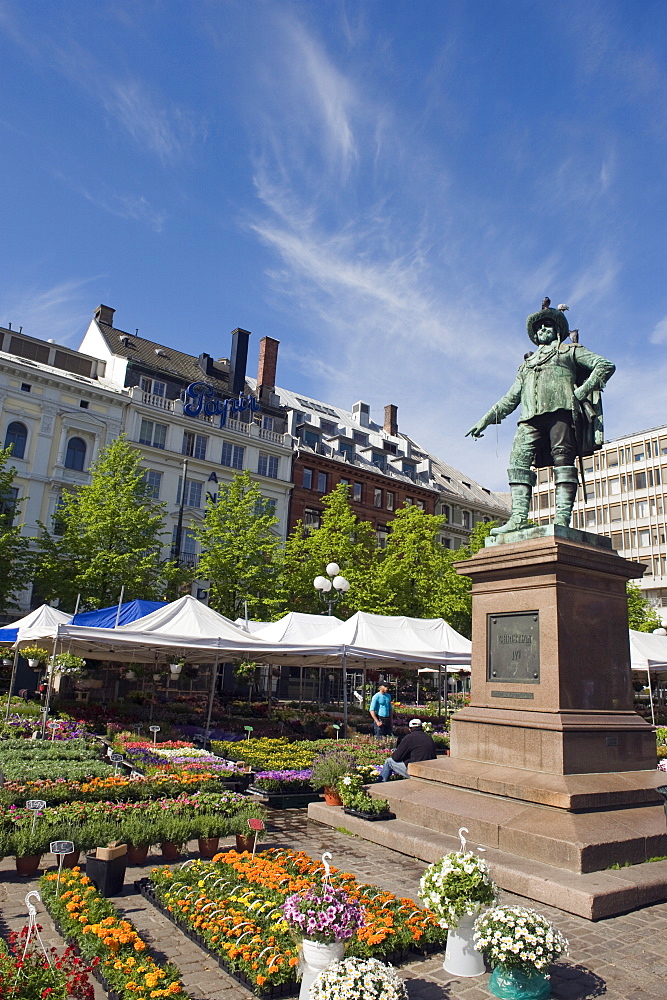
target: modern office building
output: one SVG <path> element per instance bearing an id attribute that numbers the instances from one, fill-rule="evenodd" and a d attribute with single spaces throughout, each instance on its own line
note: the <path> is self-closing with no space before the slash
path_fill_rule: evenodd
<path id="1" fill-rule="evenodd" d="M 584 460 L 585 495 L 580 485 L 573 513 L 572 527 L 609 536 L 616 551 L 624 557 L 646 565 L 646 572 L 639 584 L 647 598 L 658 607 L 667 607 L 667 425 L 627 435 L 605 443 L 599 452 Z M 553 469 L 539 469 L 533 500 L 532 517 L 540 523 L 550 523 L 555 513 Z"/>

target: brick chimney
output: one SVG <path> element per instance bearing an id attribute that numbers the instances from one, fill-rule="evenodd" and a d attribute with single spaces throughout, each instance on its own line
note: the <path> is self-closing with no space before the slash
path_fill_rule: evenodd
<path id="1" fill-rule="evenodd" d="M 394 437 L 398 435 L 397 406 L 393 404 L 387 404 L 384 409 L 384 431 L 388 434 Z"/>
<path id="2" fill-rule="evenodd" d="M 279 341 L 270 337 L 263 337 L 260 342 L 257 382 L 259 390 L 274 390 L 276 379 L 277 361 Z"/>
<path id="3" fill-rule="evenodd" d="M 232 346 L 230 364 L 230 387 L 234 397 L 245 391 L 245 382 L 247 362 L 248 344 L 250 333 L 240 328 L 236 328 L 232 333 Z"/>
<path id="4" fill-rule="evenodd" d="M 101 304 L 95 311 L 94 316 L 95 320 L 100 324 L 113 327 L 113 320 L 115 309 Z"/>

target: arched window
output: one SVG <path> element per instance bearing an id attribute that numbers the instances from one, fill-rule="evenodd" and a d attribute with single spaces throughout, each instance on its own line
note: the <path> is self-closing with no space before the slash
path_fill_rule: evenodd
<path id="1" fill-rule="evenodd" d="M 4 447 L 6 448 L 13 444 L 12 457 L 20 459 L 24 458 L 28 432 L 26 427 L 23 423 L 15 421 L 9 424 L 7 429 Z"/>
<path id="2" fill-rule="evenodd" d="M 80 438 L 74 437 L 68 440 L 65 458 L 65 468 L 71 469 L 77 471 L 83 471 L 86 457 L 86 443 Z"/>

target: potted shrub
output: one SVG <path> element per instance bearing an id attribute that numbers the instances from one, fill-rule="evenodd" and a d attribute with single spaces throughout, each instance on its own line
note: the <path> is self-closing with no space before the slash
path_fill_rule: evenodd
<path id="1" fill-rule="evenodd" d="M 53 670 L 58 673 L 65 674 L 70 674 L 79 673 L 86 668 L 86 661 L 81 657 L 75 655 L 69 652 L 63 652 L 55 656 L 53 660 Z"/>
<path id="2" fill-rule="evenodd" d="M 380 997 L 384 1000 L 407 1000 L 408 994 L 405 984 L 393 967 L 373 958 L 348 958 L 333 963 L 316 977 L 310 988 L 310 999 L 316 1000 L 357 1000 L 361 997 Z"/>
<path id="3" fill-rule="evenodd" d="M 486 955 L 493 969 L 488 988 L 493 995 L 501 998 L 520 997 L 526 1000 L 541 1000 L 552 995 L 546 971 L 549 965 L 567 954 L 568 942 L 544 917 L 533 910 L 518 906 L 501 906 L 488 910 L 475 921 L 474 941 L 479 950 Z"/>
<path id="4" fill-rule="evenodd" d="M 490 876 L 487 864 L 471 852 L 461 852 L 450 853 L 426 869 L 420 880 L 420 895 L 424 903 L 438 916 L 440 925 L 448 928 L 444 970 L 455 975 L 469 977 L 483 974 L 485 970 L 482 956 L 473 944 L 474 921 L 482 907 L 493 904 L 497 898 L 497 889 Z"/>
<path id="5" fill-rule="evenodd" d="M 27 646 L 20 650 L 22 656 L 28 661 L 28 665 L 33 669 L 37 668 L 46 663 L 50 656 L 49 651 L 41 647 L 35 646 Z"/>
<path id="6" fill-rule="evenodd" d="M 234 817 L 231 823 L 232 830 L 235 834 L 236 842 L 236 849 L 239 853 L 248 852 L 252 853 L 255 849 L 256 843 L 264 838 L 266 831 L 264 826 L 251 829 L 249 826 L 249 819 L 255 819 L 260 820 L 260 816 L 250 816 L 247 811 Z"/>
<path id="7" fill-rule="evenodd" d="M 120 840 L 127 844 L 127 858 L 128 864 L 143 865 L 146 859 L 150 847 L 155 841 L 155 822 L 149 815 L 145 815 L 137 810 L 129 810 L 123 814 L 120 826 Z"/>
<path id="8" fill-rule="evenodd" d="M 32 820 L 27 820 L 16 824 L 8 839 L 7 853 L 13 853 L 15 857 L 16 869 L 19 875 L 34 876 L 38 870 L 42 854 L 48 849 L 49 836 L 39 824 L 32 831 Z"/>
<path id="9" fill-rule="evenodd" d="M 363 909 L 343 891 L 324 882 L 319 886 L 313 886 L 305 892 L 288 896 L 282 907 L 284 918 L 302 940 L 303 972 L 299 1000 L 309 1000 L 311 986 L 317 976 L 333 963 L 340 961 L 343 957 L 346 943 L 364 923 Z"/>
<path id="10" fill-rule="evenodd" d="M 165 862 L 171 862 L 177 860 L 183 849 L 193 835 L 194 829 L 194 817 L 187 817 L 167 812 L 160 817 L 156 825 L 162 854 Z"/>
<path id="11" fill-rule="evenodd" d="M 356 763 L 352 755 L 342 750 L 333 750 L 315 757 L 312 764 L 311 785 L 316 790 L 323 789 L 326 804 L 342 806 L 342 800 L 336 789 L 338 782 L 345 774 L 354 771 Z"/>

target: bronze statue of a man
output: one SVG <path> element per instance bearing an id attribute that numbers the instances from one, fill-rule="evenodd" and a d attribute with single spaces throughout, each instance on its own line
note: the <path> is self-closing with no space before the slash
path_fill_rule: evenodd
<path id="1" fill-rule="evenodd" d="M 575 456 L 591 455 L 603 445 L 602 414 L 600 393 L 616 369 L 612 363 L 577 343 L 563 343 L 570 332 L 564 312 L 567 306 L 551 309 L 549 299 L 545 299 L 541 310 L 527 318 L 528 337 L 539 347 L 521 365 L 511 389 L 467 432 L 474 438 L 480 437 L 487 426 L 499 422 L 521 404 L 521 412 L 510 455 L 508 475 L 512 498 L 512 515 L 505 525 L 491 530 L 493 535 L 527 528 L 532 491 L 537 478 L 532 468 L 553 465 L 556 488 L 554 524 L 569 526 L 578 483 Z"/>

